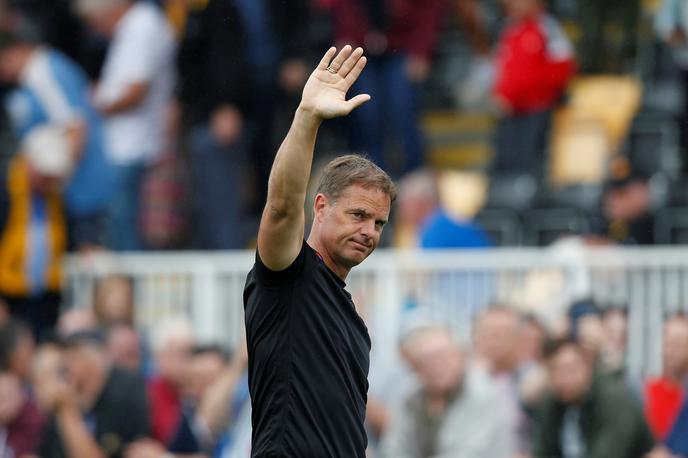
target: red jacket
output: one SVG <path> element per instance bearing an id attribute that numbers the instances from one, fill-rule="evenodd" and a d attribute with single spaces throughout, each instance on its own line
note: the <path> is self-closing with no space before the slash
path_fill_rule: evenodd
<path id="1" fill-rule="evenodd" d="M 384 32 L 387 42 L 386 52 L 395 52 L 407 54 L 426 59 L 430 59 L 434 50 L 441 28 L 445 4 L 445 0 L 387 0 L 388 10 L 387 28 Z M 320 5 L 329 9 L 333 21 L 335 40 L 338 44 L 350 44 L 355 47 L 360 46 L 367 48 L 367 42 L 366 38 L 375 32 L 364 9 L 361 5 L 361 0 L 319 0 Z"/>
<path id="2" fill-rule="evenodd" d="M 563 94 L 567 85 L 575 70 L 575 63 L 572 45 L 555 19 L 540 10 L 539 12 L 524 20 L 510 25 L 501 34 L 496 57 L 496 78 L 494 90 L 496 96 L 508 102 L 515 113 L 530 113 L 554 107 Z"/>
<path id="3" fill-rule="evenodd" d="M 684 390 L 681 385 L 665 378 L 650 379 L 646 383 L 644 391 L 645 403 L 645 413 L 648 424 L 655 438 L 659 440 L 663 440 L 667 438 L 679 414 L 684 398 Z"/>

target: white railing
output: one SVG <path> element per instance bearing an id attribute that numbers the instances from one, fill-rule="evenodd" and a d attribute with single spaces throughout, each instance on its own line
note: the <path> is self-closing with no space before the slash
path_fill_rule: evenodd
<path id="1" fill-rule="evenodd" d="M 497 249 L 482 251 L 454 251 L 408 252 L 381 250 L 351 273 L 348 287 L 370 328 L 377 360 L 395 359 L 397 337 L 406 320 L 422 309 L 431 319 L 449 324 L 463 339 L 470 335 L 471 321 L 479 309 L 491 303 L 503 303 L 534 314 L 547 324 L 561 317 L 572 300 L 591 297 L 604 306 L 625 306 L 629 313 L 628 367 L 633 374 L 656 372 L 661 364 L 661 326 L 665 315 L 688 309 L 688 248 L 671 247 L 620 249 L 584 249 L 575 244 L 563 244 L 555 249 Z M 190 320 L 202 339 L 232 344 L 240 338 L 243 328 L 242 294 L 246 275 L 253 263 L 253 252 L 191 253 L 104 255 L 67 259 L 66 266 L 65 296 L 69 305 L 77 307 L 91 306 L 95 281 L 110 274 L 124 274 L 134 278 L 138 325 L 146 328 L 166 317 L 181 317 Z"/>

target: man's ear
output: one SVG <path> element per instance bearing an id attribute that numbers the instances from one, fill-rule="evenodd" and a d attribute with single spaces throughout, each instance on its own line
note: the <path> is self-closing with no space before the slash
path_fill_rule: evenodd
<path id="1" fill-rule="evenodd" d="M 329 204 L 328 198 L 322 193 L 318 193 L 315 198 L 314 203 L 314 215 L 316 219 L 320 221 L 324 215 L 325 212 Z"/>

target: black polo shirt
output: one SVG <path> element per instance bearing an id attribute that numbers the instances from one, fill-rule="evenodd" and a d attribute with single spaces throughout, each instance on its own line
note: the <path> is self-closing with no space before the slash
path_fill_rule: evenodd
<path id="1" fill-rule="evenodd" d="M 326 266 L 316 251 L 304 242 L 300 254 L 290 267 L 280 272 L 271 271 L 262 263 L 258 254 L 253 268 L 248 276 L 244 293 L 245 318 L 249 357 L 249 385 L 253 410 L 252 457 L 325 458 L 329 457 L 364 458 L 367 440 L 364 424 L 367 398 L 370 340 L 366 326 L 358 314 L 343 281 Z"/>

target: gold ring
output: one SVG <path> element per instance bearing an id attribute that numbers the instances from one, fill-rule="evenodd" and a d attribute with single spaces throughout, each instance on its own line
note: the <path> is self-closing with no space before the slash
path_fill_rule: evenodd
<path id="1" fill-rule="evenodd" d="M 328 66 L 326 70 L 332 74 L 337 74 L 337 70 L 332 67 L 333 66 Z"/>

